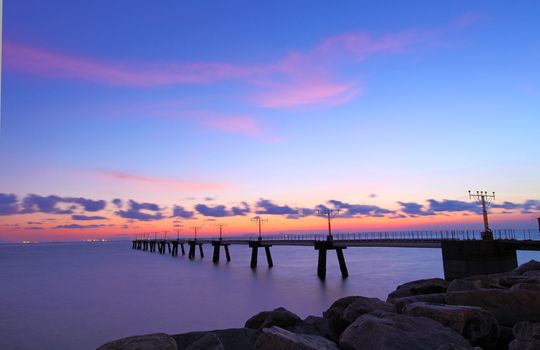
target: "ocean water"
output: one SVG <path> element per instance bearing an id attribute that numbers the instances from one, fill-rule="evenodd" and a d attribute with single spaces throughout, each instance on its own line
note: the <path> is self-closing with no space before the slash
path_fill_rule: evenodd
<path id="1" fill-rule="evenodd" d="M 172 257 L 131 249 L 131 241 L 95 243 L 14 244 L 0 245 L 0 349 L 93 349 L 107 341 L 126 336 L 156 332 L 177 333 L 220 328 L 241 327 L 247 319 L 257 312 L 283 306 L 303 317 L 310 315 L 319 315 L 336 299 L 349 295 L 362 295 L 384 299 L 399 284 L 416 279 L 443 276 L 441 249 L 411 248 L 349 248 L 344 251 L 350 275 L 346 280 L 342 280 L 335 255 L 329 252 L 326 282 L 321 282 L 316 275 L 317 251 L 308 247 L 271 247 L 275 267 L 268 269 L 263 250 L 259 254 L 259 267 L 255 270 L 249 269 L 250 249 L 244 246 L 231 246 L 232 262 L 211 263 L 211 247 L 205 246 L 205 258 L 191 261 L 185 256 Z M 518 252 L 519 263 L 540 258 L 540 252 Z"/>

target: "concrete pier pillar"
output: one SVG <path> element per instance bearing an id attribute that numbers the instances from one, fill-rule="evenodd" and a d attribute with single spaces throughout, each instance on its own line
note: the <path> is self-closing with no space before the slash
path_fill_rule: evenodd
<path id="1" fill-rule="evenodd" d="M 265 251 L 268 264 L 269 267 L 273 267 L 273 263 L 271 254 L 270 250 L 270 246 L 265 246 Z"/>
<path id="2" fill-rule="evenodd" d="M 224 247 L 226 255 L 227 262 L 230 262 L 231 261 L 230 252 L 229 254 L 229 249 L 228 245 L 224 245 Z"/>
<path id="3" fill-rule="evenodd" d="M 190 259 L 194 259 L 195 257 L 195 242 L 191 241 L 189 243 L 188 241 L 189 249 L 188 258 Z"/>
<path id="4" fill-rule="evenodd" d="M 168 252 L 170 255 L 172 253 L 171 244 L 171 242 L 167 242 Z"/>
<path id="5" fill-rule="evenodd" d="M 184 243 L 180 243 L 182 253 L 183 257 L 185 254 Z"/>
<path id="6" fill-rule="evenodd" d="M 257 264 L 258 252 L 258 245 L 253 245 L 252 247 L 252 251 L 250 267 L 252 268 L 256 268 Z"/>
<path id="7" fill-rule="evenodd" d="M 318 262 L 317 273 L 318 277 L 322 280 L 325 280 L 326 276 L 326 265 L 327 251 L 324 247 L 319 249 L 318 258 Z"/>
<path id="8" fill-rule="evenodd" d="M 444 240 L 442 243 L 442 254 L 445 279 L 450 280 L 474 275 L 500 273 L 510 271 L 517 267 L 517 260 L 516 249 L 492 240 L 472 241 Z"/>
<path id="9" fill-rule="evenodd" d="M 135 249 L 136 247 L 136 242 L 134 239 L 132 242 L 132 249 Z"/>
<path id="10" fill-rule="evenodd" d="M 220 247 L 219 243 L 215 244 L 214 242 L 213 245 L 213 256 L 212 260 L 214 263 L 218 263 L 219 262 L 220 254 Z"/>
<path id="11" fill-rule="evenodd" d="M 348 272 L 344 257 L 343 250 L 342 248 L 336 248 L 336 252 L 340 268 L 343 279 L 348 277 Z"/>
<path id="12" fill-rule="evenodd" d="M 199 243 L 199 249 L 201 258 L 204 258 L 203 245 L 202 243 Z"/>

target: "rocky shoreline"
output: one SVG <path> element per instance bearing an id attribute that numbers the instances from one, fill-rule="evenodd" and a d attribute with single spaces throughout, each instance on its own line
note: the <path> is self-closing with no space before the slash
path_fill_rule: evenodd
<path id="1" fill-rule="evenodd" d="M 292 312 L 283 308 L 258 313 L 246 321 L 244 328 L 194 332 L 172 335 L 160 333 L 124 338 L 104 344 L 97 350 L 121 350 L 125 349 L 150 350 L 271 350 L 358 349 L 419 350 L 503 349 L 518 350 L 540 350 L 540 262 L 532 260 L 510 272 L 469 277 L 449 282 L 439 278 L 414 281 L 398 286 L 388 297 L 386 301 L 359 296 L 349 296 L 335 301 L 321 316 L 309 316 L 303 320 Z"/>

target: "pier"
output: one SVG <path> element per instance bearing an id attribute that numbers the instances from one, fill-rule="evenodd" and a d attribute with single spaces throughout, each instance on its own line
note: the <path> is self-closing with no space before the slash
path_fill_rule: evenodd
<path id="1" fill-rule="evenodd" d="M 485 239 L 481 231 L 420 231 L 398 232 L 378 232 L 347 234 L 334 234 L 333 236 L 309 234 L 299 235 L 269 235 L 246 238 L 225 238 L 169 239 L 136 239 L 132 241 L 132 249 L 152 252 L 164 255 L 178 256 L 178 247 L 181 247 L 182 255 L 185 255 L 184 244 L 189 245 L 188 259 L 194 260 L 198 249 L 200 259 L 204 258 L 203 246 L 207 245 L 213 248 L 212 261 L 217 264 L 220 260 L 220 252 L 223 247 L 227 262 L 231 261 L 229 245 L 245 246 L 251 249 L 250 268 L 257 269 L 259 248 L 264 248 L 268 267 L 272 268 L 274 264 L 271 253 L 271 246 L 311 246 L 318 254 L 316 273 L 322 281 L 326 278 L 328 251 L 335 251 L 342 277 L 347 278 L 349 274 L 344 253 L 345 249 L 358 247 L 441 248 L 445 278 L 449 280 L 473 275 L 506 272 L 517 267 L 517 250 L 529 250 L 540 251 L 540 245 L 537 230 L 491 230 L 492 239 Z"/>

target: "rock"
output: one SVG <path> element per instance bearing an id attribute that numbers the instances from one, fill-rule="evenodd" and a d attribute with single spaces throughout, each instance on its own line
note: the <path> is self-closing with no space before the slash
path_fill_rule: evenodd
<path id="1" fill-rule="evenodd" d="M 485 289 L 477 290 L 457 292 L 450 292 L 445 294 L 445 300 L 447 304 L 454 305 L 459 305 L 476 306 L 481 307 L 490 312 L 501 325 L 511 326 L 520 321 L 540 321 L 540 293 L 532 290 L 513 290 Z"/>
<path id="2" fill-rule="evenodd" d="M 503 289 L 504 287 L 498 284 L 500 279 L 497 278 L 493 280 L 471 279 L 455 279 L 451 281 L 448 287 L 446 292 L 462 291 L 469 290 L 474 290 L 486 288 Z"/>
<path id="3" fill-rule="evenodd" d="M 478 347 L 470 348 L 472 347 L 466 347 L 460 346 L 453 344 L 445 344 L 443 345 L 438 347 L 436 350 L 482 350 L 482 348 Z"/>
<path id="4" fill-rule="evenodd" d="M 335 342 L 339 341 L 339 334 L 333 325 L 331 320 L 321 317 L 313 316 L 309 316 L 299 325 L 295 326 L 292 330 L 294 333 L 309 334 L 322 336 Z"/>
<path id="5" fill-rule="evenodd" d="M 177 344 L 179 350 L 185 350 L 191 345 L 207 335 L 211 333 L 216 335 L 226 350 L 249 350 L 254 349 L 256 341 L 260 333 L 259 331 L 245 328 L 239 328 L 235 329 L 226 329 L 220 330 L 192 332 L 175 335 L 173 337 Z"/>
<path id="6" fill-rule="evenodd" d="M 521 322 L 514 325 L 513 331 L 515 338 L 510 344 L 509 347 L 510 350 L 540 350 L 540 323 L 525 322 Z"/>
<path id="7" fill-rule="evenodd" d="M 421 316 L 429 318 L 439 323 L 456 331 L 469 341 L 473 345 L 488 348 L 492 348 L 497 342 L 499 335 L 499 325 L 493 316 L 488 312 L 478 307 L 466 306 L 444 305 L 419 302 L 406 305 L 402 314 L 413 316 Z"/>
<path id="8" fill-rule="evenodd" d="M 379 317 L 372 314 L 367 314 L 361 316 L 346 329 L 340 337 L 339 345 L 341 349 L 350 350 L 364 349 L 377 350 L 408 350 L 412 349 L 419 350 L 432 350 L 446 344 L 452 344 L 468 348 L 470 347 L 469 343 L 463 337 L 453 330 L 425 317 L 417 317 L 395 314 L 388 314 L 384 317 Z"/>
<path id="9" fill-rule="evenodd" d="M 513 329 L 513 327 L 501 326 L 500 325 L 500 329 L 499 338 L 496 347 L 493 349 L 498 350 L 508 350 L 509 344 L 510 342 L 514 340 Z"/>
<path id="10" fill-rule="evenodd" d="M 540 283 L 532 283 L 526 282 L 528 283 L 518 283 L 513 285 L 510 289 L 511 291 L 524 290 L 528 290 L 540 292 Z"/>
<path id="11" fill-rule="evenodd" d="M 441 304 L 445 304 L 445 294 L 427 294 L 425 295 L 420 295 L 401 298 L 394 299 L 393 301 L 395 308 L 398 313 L 401 313 L 405 306 L 411 303 L 420 302 L 427 302 Z"/>
<path id="12" fill-rule="evenodd" d="M 396 290 L 390 293 L 387 298 L 387 302 L 392 302 L 393 299 L 417 295 L 430 294 L 445 293 L 450 282 L 440 278 L 434 278 L 432 279 L 425 279 L 413 281 L 398 286 Z"/>
<path id="13" fill-rule="evenodd" d="M 255 349 L 262 350 L 338 350 L 337 344 L 325 338 L 319 336 L 306 334 L 296 334 L 279 327 L 274 326 L 270 328 L 264 328 L 255 345 Z"/>
<path id="14" fill-rule="evenodd" d="M 504 276 L 499 279 L 499 282 L 501 286 L 506 287 L 511 287 L 516 284 L 521 283 L 535 283 L 540 284 L 540 277 L 538 276 Z"/>
<path id="15" fill-rule="evenodd" d="M 194 342 L 185 349 L 187 350 L 225 350 L 225 348 L 216 334 L 212 332 L 210 332 L 198 340 Z"/>
<path id="16" fill-rule="evenodd" d="M 257 314 L 252 317 L 246 321 L 245 326 L 247 328 L 260 330 L 264 328 L 269 328 L 273 326 L 276 326 L 287 329 L 291 328 L 303 322 L 297 315 L 286 309 L 282 307 L 274 309 L 273 311 L 264 311 Z"/>
<path id="17" fill-rule="evenodd" d="M 540 262 L 535 260 L 530 260 L 530 261 L 521 265 L 512 271 L 521 275 L 528 271 L 536 270 L 540 270 Z"/>
<path id="18" fill-rule="evenodd" d="M 392 312 L 394 311 L 394 306 L 377 298 L 370 298 L 359 296 L 351 296 L 339 299 L 331 305 L 329 309 L 322 313 L 324 317 L 332 321 L 333 327 L 340 333 L 360 316 L 367 313 L 377 310 Z"/>
<path id="19" fill-rule="evenodd" d="M 177 350 L 177 345 L 174 339 L 170 336 L 164 333 L 155 333 L 146 335 L 129 337 L 109 342 L 98 347 L 97 350 Z"/>
<path id="20" fill-rule="evenodd" d="M 527 271 L 522 274 L 524 276 L 540 276 L 540 270 L 529 270 L 531 271 Z"/>

